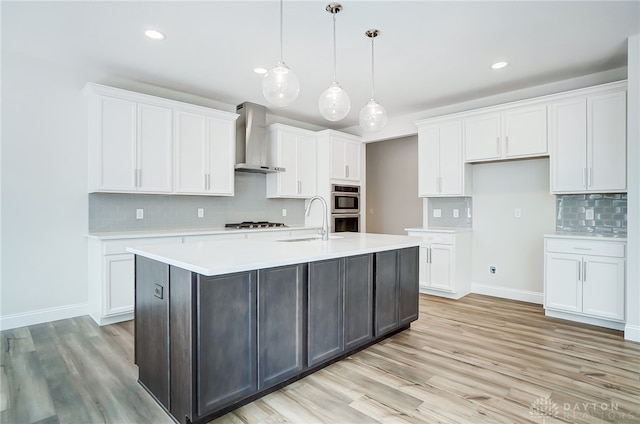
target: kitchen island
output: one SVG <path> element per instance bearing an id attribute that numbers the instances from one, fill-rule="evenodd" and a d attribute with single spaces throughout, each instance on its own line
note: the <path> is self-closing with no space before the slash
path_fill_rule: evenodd
<path id="1" fill-rule="evenodd" d="M 130 247 L 128 251 L 135 254 L 136 295 L 135 308 L 135 361 L 139 368 L 139 381 L 175 420 L 182 423 L 205 422 L 267 394 L 408 327 L 418 316 L 418 248 L 423 240 L 416 237 L 355 233 L 336 233 L 328 241 L 312 236 L 251 240 L 236 240 Z"/>

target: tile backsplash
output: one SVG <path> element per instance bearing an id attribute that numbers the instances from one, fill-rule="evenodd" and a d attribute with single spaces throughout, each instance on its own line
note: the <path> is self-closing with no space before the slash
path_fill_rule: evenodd
<path id="1" fill-rule="evenodd" d="M 266 178 L 265 174 L 235 173 L 235 197 L 172 195 L 161 195 L 94 193 L 89 194 L 89 233 L 102 232 L 211 228 L 219 228 L 230 222 L 255 221 L 264 220 L 275 222 L 282 222 L 288 225 L 303 225 L 305 220 L 304 213 L 304 199 L 266 199 Z M 136 219 L 136 209 L 143 209 L 144 219 Z M 198 218 L 197 214 L 198 208 L 204 209 L 204 217 Z M 282 209 L 287 209 L 287 217 L 282 216 Z"/>
<path id="2" fill-rule="evenodd" d="M 599 234 L 618 234 L 623 235 L 627 233 L 627 194 L 582 194 L 578 195 L 558 195 L 556 202 L 557 207 L 556 226 L 557 231 L 581 232 Z"/>
<path id="3" fill-rule="evenodd" d="M 428 205 L 428 227 L 435 227 L 472 228 L 472 197 L 439 197 L 437 198 L 429 198 Z M 436 212 L 439 210 L 440 217 L 434 217 L 434 209 Z M 456 209 L 458 217 L 453 216 Z"/>

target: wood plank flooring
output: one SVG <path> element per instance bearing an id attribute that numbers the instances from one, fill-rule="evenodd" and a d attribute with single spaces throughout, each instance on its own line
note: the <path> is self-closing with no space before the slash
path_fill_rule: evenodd
<path id="1" fill-rule="evenodd" d="M 472 294 L 458 301 L 420 295 L 420 318 L 410 329 L 215 420 L 212 424 L 263 423 L 538 423 L 566 422 L 587 423 L 640 423 L 640 344 L 624 341 L 621 332 L 545 317 L 541 306 Z M 133 363 L 133 323 L 129 322 L 103 327 L 97 327 L 89 317 L 81 317 L 2 332 L 0 388 L 0 422 L 4 424 L 47 423 L 171 423 L 170 419 L 137 382 L 137 368 Z"/>

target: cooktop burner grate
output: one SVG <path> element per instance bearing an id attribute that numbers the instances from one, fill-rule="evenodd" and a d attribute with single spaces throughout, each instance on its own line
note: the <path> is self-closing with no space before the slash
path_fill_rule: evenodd
<path id="1" fill-rule="evenodd" d="M 288 227 L 283 223 L 277 223 L 265 221 L 244 221 L 240 223 L 233 223 L 225 224 L 225 228 L 234 229 L 244 229 L 263 228 L 267 228 Z"/>

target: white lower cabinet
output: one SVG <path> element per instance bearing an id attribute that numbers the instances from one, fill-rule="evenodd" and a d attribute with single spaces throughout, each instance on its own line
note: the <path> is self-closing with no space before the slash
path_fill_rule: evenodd
<path id="1" fill-rule="evenodd" d="M 317 234 L 316 228 L 300 227 L 286 227 L 281 230 L 230 230 L 222 232 L 208 233 L 194 231 L 182 234 L 173 234 L 167 238 L 152 234 L 139 238 L 112 238 L 88 237 L 88 261 L 89 301 L 90 315 L 98 325 L 106 325 L 134 319 L 135 267 L 134 255 L 126 251 L 127 247 L 158 244 L 177 243 L 200 243 L 212 241 L 234 240 L 250 238 L 278 238 L 311 234 Z"/>
<path id="2" fill-rule="evenodd" d="M 182 243 L 182 237 L 150 237 L 138 239 L 116 239 L 102 240 L 91 237 L 88 241 L 88 251 L 89 261 L 88 266 L 89 298 L 90 315 L 98 325 L 105 325 L 133 319 L 134 303 L 134 255 L 126 251 L 127 247 L 153 244 L 174 243 Z"/>
<path id="3" fill-rule="evenodd" d="M 471 232 L 467 230 L 461 231 L 449 230 L 407 229 L 409 236 L 423 237 L 424 243 L 420 248 L 419 257 L 419 278 L 420 292 L 430 294 L 457 299 L 471 292 Z"/>
<path id="4" fill-rule="evenodd" d="M 545 239 L 545 273 L 544 304 L 547 315 L 618 329 L 622 329 L 625 318 L 625 251 L 626 245 L 625 241 L 597 240 L 583 238 L 554 238 L 548 235 Z"/>

